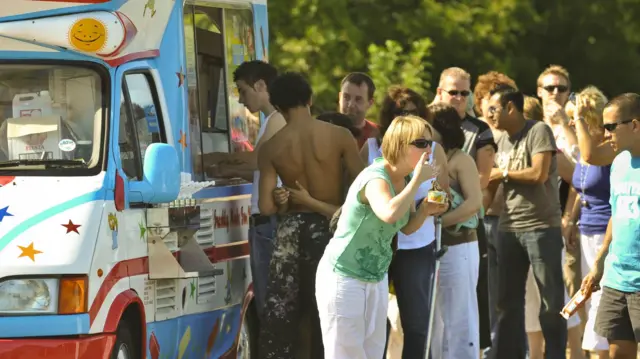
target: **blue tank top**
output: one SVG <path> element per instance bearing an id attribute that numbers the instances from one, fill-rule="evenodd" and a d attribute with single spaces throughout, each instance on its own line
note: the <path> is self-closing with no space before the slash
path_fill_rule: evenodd
<path id="1" fill-rule="evenodd" d="M 640 291 L 640 157 L 633 158 L 629 152 L 625 151 L 619 154 L 613 162 L 611 169 L 611 196 L 610 200 L 612 207 L 612 233 L 613 237 L 605 263 L 604 277 L 602 281 L 603 285 L 620 291 L 633 293 Z"/>
<path id="2" fill-rule="evenodd" d="M 596 166 L 584 164 L 578 161 L 575 167 L 572 179 L 574 187 L 579 194 L 581 201 L 586 201 L 587 206 L 582 206 L 579 221 L 579 229 L 581 233 L 588 235 L 604 234 L 611 214 L 611 206 L 609 202 L 610 194 L 610 174 L 611 166 Z"/>

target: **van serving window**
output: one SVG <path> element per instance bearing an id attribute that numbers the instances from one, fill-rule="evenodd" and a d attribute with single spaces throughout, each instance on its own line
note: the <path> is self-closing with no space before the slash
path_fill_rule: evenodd
<path id="1" fill-rule="evenodd" d="M 239 101 L 238 89 L 233 81 L 233 72 L 242 62 L 256 59 L 253 30 L 253 14 L 250 7 L 216 7 L 184 5 L 184 24 L 186 60 L 187 66 L 185 73 L 187 77 L 192 164 L 194 169 L 194 180 L 204 180 L 202 165 L 197 163 L 200 153 L 251 151 L 255 145 L 259 126 L 259 115 L 250 113 Z"/>

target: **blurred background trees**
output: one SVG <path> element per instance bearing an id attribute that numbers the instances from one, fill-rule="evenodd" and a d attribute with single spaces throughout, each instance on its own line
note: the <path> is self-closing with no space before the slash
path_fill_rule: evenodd
<path id="1" fill-rule="evenodd" d="M 280 68 L 305 73 L 312 83 L 314 91 L 314 112 L 336 110 L 340 79 L 350 71 L 364 71 L 370 73 L 380 90 L 376 97 L 380 99 L 389 85 L 399 83 L 411 87 L 431 99 L 441 70 L 451 66 L 464 67 L 474 78 L 491 69 L 504 72 L 517 81 L 519 87 L 529 94 L 535 95 L 537 75 L 548 65 L 554 63 L 563 65 L 570 71 L 574 91 L 593 83 L 610 96 L 630 91 L 640 92 L 640 6 L 639 0 L 392 0 L 268 0 L 271 38 L 270 61 Z"/>

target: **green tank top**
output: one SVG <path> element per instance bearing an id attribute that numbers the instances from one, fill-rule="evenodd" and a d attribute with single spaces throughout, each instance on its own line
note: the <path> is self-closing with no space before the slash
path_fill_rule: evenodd
<path id="1" fill-rule="evenodd" d="M 377 217 L 369 205 L 361 203 L 359 192 L 373 179 L 383 179 L 389 184 L 392 196 L 396 195 L 390 178 L 384 167 L 383 161 L 380 157 L 359 174 L 349 189 L 337 226 L 334 236 L 325 250 L 325 256 L 337 273 L 366 282 L 380 282 L 388 271 L 392 256 L 391 242 L 394 235 L 407 224 L 410 214 L 409 210 L 400 220 L 392 224 L 385 223 Z"/>

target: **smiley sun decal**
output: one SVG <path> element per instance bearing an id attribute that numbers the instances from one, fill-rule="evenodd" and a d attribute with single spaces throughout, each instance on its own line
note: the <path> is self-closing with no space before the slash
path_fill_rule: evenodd
<path id="1" fill-rule="evenodd" d="M 69 36 L 69 42 L 78 50 L 88 52 L 96 52 L 103 48 L 107 40 L 107 31 L 105 25 L 99 20 L 92 18 L 81 18 L 74 23 L 69 31 L 68 38 Z"/>

